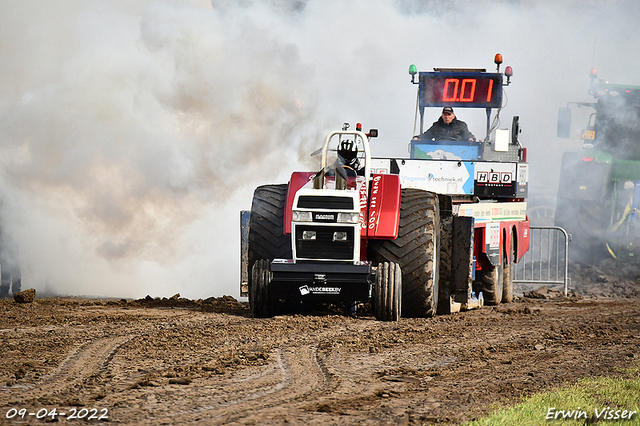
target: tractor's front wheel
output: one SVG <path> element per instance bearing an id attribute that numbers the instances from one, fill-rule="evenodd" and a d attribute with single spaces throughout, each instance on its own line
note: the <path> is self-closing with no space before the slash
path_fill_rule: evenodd
<path id="1" fill-rule="evenodd" d="M 374 315 L 377 320 L 382 321 L 398 321 L 401 315 L 402 297 L 402 276 L 400 266 L 396 263 L 383 262 L 378 265 L 376 273 L 374 296 Z"/>
<path id="2" fill-rule="evenodd" d="M 271 274 L 270 267 L 270 261 L 264 259 L 260 259 L 254 263 L 252 271 L 252 284 L 250 287 L 250 308 L 254 318 L 267 318 L 273 316 L 274 313 L 273 304 L 270 293 Z"/>

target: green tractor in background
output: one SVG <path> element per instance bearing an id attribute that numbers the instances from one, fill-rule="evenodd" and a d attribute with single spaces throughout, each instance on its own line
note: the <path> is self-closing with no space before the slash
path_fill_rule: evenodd
<path id="1" fill-rule="evenodd" d="M 611 84 L 598 79 L 595 69 L 590 72 L 591 82 L 589 93 L 596 102 L 571 102 L 564 108 L 560 108 L 558 118 L 558 137 L 569 138 L 571 133 L 571 107 L 587 107 L 593 109 L 586 127 L 582 132 L 583 147 L 579 152 L 567 152 L 563 154 L 555 216 L 555 225 L 564 228 L 571 236 L 571 261 L 586 263 L 596 263 L 606 258 L 627 259 L 640 258 L 640 216 L 638 212 L 640 201 L 640 86 L 628 86 Z"/>

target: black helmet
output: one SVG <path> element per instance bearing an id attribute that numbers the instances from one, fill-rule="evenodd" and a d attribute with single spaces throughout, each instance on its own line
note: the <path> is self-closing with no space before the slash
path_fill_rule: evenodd
<path id="1" fill-rule="evenodd" d="M 338 154 L 344 162 L 345 165 L 352 167 L 356 166 L 358 162 L 357 158 L 358 150 L 356 145 L 353 141 L 349 140 L 343 140 L 340 144 L 340 146 L 338 150 Z"/>

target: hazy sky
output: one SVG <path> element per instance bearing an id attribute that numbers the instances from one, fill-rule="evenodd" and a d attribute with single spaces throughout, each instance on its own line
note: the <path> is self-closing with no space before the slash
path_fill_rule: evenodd
<path id="1" fill-rule="evenodd" d="M 510 127 L 512 115 L 521 116 L 521 141 L 529 150 L 531 196 L 553 194 L 557 188 L 558 155 L 578 142 L 556 138 L 556 111 L 570 101 L 587 101 L 588 71 L 595 66 L 601 77 L 613 82 L 640 85 L 640 25 L 640 1 L 487 1 L 367 0 L 175 1 L 65 1 L 5 0 L 0 3 L 0 183 L 4 198 L 2 220 L 6 231 L 19 242 L 24 286 L 63 294 L 123 297 L 170 296 L 176 293 L 192 298 L 239 294 L 239 210 L 250 208 L 253 189 L 260 184 L 285 183 L 291 171 L 317 167 L 307 154 L 319 147 L 326 132 L 349 122 L 380 129 L 380 137 L 371 144 L 375 155 L 406 156 L 414 124 L 416 90 L 407 74 L 410 63 L 425 72 L 437 67 L 495 68 L 493 56 L 500 52 L 514 71 L 500 128 Z M 458 110 L 458 114 L 478 136 L 485 131 L 485 111 Z M 427 111 L 427 123 L 437 120 L 438 110 Z M 575 133 L 582 126 L 576 114 L 574 118 Z"/>

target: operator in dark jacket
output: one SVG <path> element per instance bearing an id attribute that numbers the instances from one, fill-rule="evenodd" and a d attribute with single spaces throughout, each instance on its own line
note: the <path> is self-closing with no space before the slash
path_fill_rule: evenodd
<path id="1" fill-rule="evenodd" d="M 463 121 L 457 119 L 452 108 L 448 106 L 443 108 L 441 117 L 422 135 L 422 139 L 437 140 L 473 141 L 475 141 L 475 137 L 468 129 L 467 124 Z"/>

